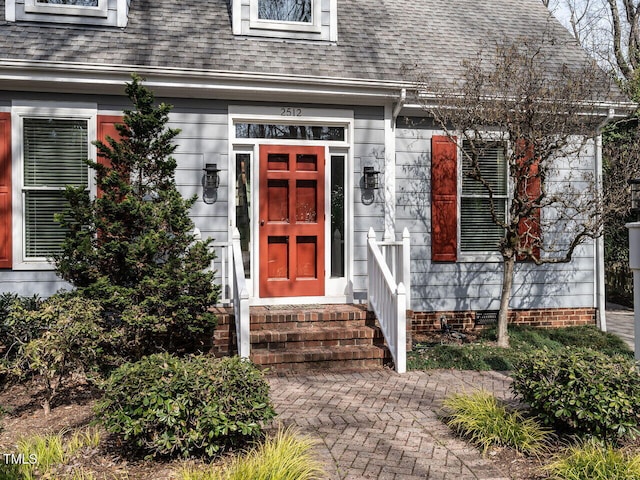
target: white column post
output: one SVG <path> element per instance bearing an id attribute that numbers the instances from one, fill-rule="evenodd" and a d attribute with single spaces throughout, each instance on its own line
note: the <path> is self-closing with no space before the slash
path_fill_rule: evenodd
<path id="1" fill-rule="evenodd" d="M 367 307 L 368 311 L 373 311 L 372 300 L 372 288 L 374 280 L 372 276 L 376 273 L 372 271 L 373 261 L 370 243 L 375 242 L 376 238 L 376 234 L 371 226 L 367 235 L 367 277 L 368 281 L 367 292 Z"/>
<path id="2" fill-rule="evenodd" d="M 385 221 L 384 228 L 383 240 L 395 240 L 396 208 L 396 146 L 395 129 L 393 113 L 393 105 L 387 104 L 384 109 L 385 137 L 385 154 L 384 177 L 384 217 Z"/>
<path id="3" fill-rule="evenodd" d="M 640 222 L 627 223 L 626 226 L 629 230 L 629 264 L 630 268 L 633 272 L 634 294 L 634 347 L 636 361 L 640 360 Z"/>

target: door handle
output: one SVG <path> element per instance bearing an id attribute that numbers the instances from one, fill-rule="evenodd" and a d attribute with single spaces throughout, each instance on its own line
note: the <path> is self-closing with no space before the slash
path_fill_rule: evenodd
<path id="1" fill-rule="evenodd" d="M 266 221 L 262 220 L 260 222 L 260 226 L 264 226 L 265 222 Z"/>

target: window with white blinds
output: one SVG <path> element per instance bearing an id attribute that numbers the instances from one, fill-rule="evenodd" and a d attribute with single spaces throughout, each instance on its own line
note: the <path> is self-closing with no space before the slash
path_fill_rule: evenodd
<path id="1" fill-rule="evenodd" d="M 504 229 L 494 223 L 490 210 L 491 203 L 488 191 L 483 183 L 467 176 L 471 169 L 471 163 L 469 157 L 473 153 L 470 145 L 466 140 L 463 144 L 461 209 L 460 218 L 460 249 L 462 253 L 493 252 L 497 251 L 500 240 L 504 237 Z M 504 144 L 497 143 L 491 145 L 487 145 L 479 152 L 478 161 L 482 178 L 489 184 L 493 192 L 493 202 L 498 218 L 503 221 L 507 216 L 508 194 L 508 180 L 507 167 Z"/>
<path id="2" fill-rule="evenodd" d="M 24 219 L 24 256 L 28 258 L 47 258 L 58 252 L 66 232 L 54 219 L 55 214 L 64 211 L 66 204 L 63 193 L 65 186 L 70 185 L 88 188 L 88 167 L 85 162 L 89 157 L 88 128 L 88 120 L 43 118 L 23 118 L 23 142 L 24 148 L 23 171 Z"/>

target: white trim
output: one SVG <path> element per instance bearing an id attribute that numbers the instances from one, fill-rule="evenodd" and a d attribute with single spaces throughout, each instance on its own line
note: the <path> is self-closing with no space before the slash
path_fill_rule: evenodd
<path id="1" fill-rule="evenodd" d="M 287 303 L 297 304 L 312 303 L 345 303 L 352 300 L 351 288 L 353 281 L 354 234 L 348 220 L 353 216 L 354 191 L 353 187 L 354 118 L 354 110 L 312 108 L 292 106 L 297 116 L 282 115 L 282 106 L 264 106 L 228 105 L 229 163 L 229 192 L 228 211 L 230 232 L 235 226 L 235 154 L 252 152 L 251 180 L 251 207 L 254 212 L 259 208 L 259 146 L 269 144 L 311 146 L 325 146 L 325 210 L 330 199 L 330 193 L 331 178 L 326 173 L 330 167 L 331 155 L 344 155 L 346 160 L 345 173 L 345 276 L 339 279 L 331 278 L 330 257 L 331 242 L 325 238 L 325 297 L 287 297 Z M 235 123 L 254 123 L 344 126 L 345 130 L 345 141 L 316 141 L 246 138 L 235 138 Z M 252 305 L 273 305 L 282 303 L 283 298 L 259 298 L 259 240 L 253 237 L 259 228 L 259 217 L 254 213 L 251 217 L 251 280 L 247 282 Z M 330 230 L 330 215 L 326 215 L 325 236 Z M 296 110 L 300 110 L 299 117 Z"/>
<path id="2" fill-rule="evenodd" d="M 250 306 L 274 306 L 286 304 L 287 305 L 299 305 L 320 304 L 324 304 L 328 305 L 333 304 L 342 304 L 351 303 L 352 299 L 348 295 L 338 296 L 330 296 L 327 295 L 323 296 L 313 296 L 291 297 L 276 297 L 266 298 L 250 297 Z"/>
<path id="3" fill-rule="evenodd" d="M 334 42 L 338 42 L 338 21 L 337 8 L 338 10 L 337 0 L 330 0 L 330 30 L 329 41 Z"/>
<path id="4" fill-rule="evenodd" d="M 385 156 L 383 188 L 384 190 L 384 231 L 383 240 L 395 240 L 396 232 L 396 163 L 395 159 L 396 155 L 396 135 L 394 127 L 393 108 L 393 104 L 386 104 L 384 108 L 385 142 Z"/>
<path id="5" fill-rule="evenodd" d="M 122 84 L 130 80 L 130 75 L 133 71 L 147 78 L 146 85 L 160 95 L 181 98 L 228 98 L 237 100 L 239 94 L 246 100 L 262 100 L 275 101 L 279 94 L 284 101 L 339 103 L 380 105 L 380 99 L 397 99 L 398 88 L 411 88 L 411 83 L 340 77 L 297 75 L 284 75 L 261 72 L 239 72 L 161 67 L 143 67 L 132 65 L 102 65 L 98 64 L 42 61 L 29 61 L 9 59 L 0 59 L 0 81 L 7 82 L 9 87 L 22 90 L 27 83 L 35 91 L 57 91 L 95 94 L 97 87 L 104 94 L 122 94 Z"/>
<path id="6" fill-rule="evenodd" d="M 5 0 L 5 20 L 8 22 L 15 22 L 16 20 L 16 7 L 15 0 Z"/>
<path id="7" fill-rule="evenodd" d="M 44 4 L 40 3 L 36 0 L 25 0 L 24 8 L 26 13 L 36 13 L 55 14 L 75 16 L 107 17 L 108 9 L 108 0 L 97 0 L 98 2 L 97 6 L 84 6 L 72 5 L 50 4 Z"/>
<path id="8" fill-rule="evenodd" d="M 45 258 L 25 258 L 24 249 L 25 236 L 24 221 L 24 194 L 23 190 L 24 154 L 22 133 L 23 129 L 23 118 L 52 117 L 64 119 L 83 119 L 87 121 L 88 154 L 90 159 L 96 159 L 96 148 L 90 142 L 97 137 L 97 104 L 80 103 L 42 102 L 25 101 L 23 102 L 13 102 L 11 115 L 12 159 L 12 210 L 13 270 L 53 270 L 54 266 Z M 88 186 L 90 191 L 93 196 L 96 190 L 92 170 L 88 170 Z"/>

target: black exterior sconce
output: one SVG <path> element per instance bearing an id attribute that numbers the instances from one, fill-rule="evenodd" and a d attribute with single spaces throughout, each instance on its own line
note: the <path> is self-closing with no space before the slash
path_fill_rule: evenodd
<path id="1" fill-rule="evenodd" d="M 636 218 L 640 217 L 640 178 L 633 178 L 626 181 L 630 185 L 631 191 L 631 206 L 630 210 L 632 214 L 636 216 Z"/>
<path id="2" fill-rule="evenodd" d="M 364 180 L 364 189 L 367 190 L 377 189 L 380 187 L 379 182 L 379 171 L 374 170 L 374 167 L 370 166 L 365 166 L 363 174 Z"/>
<path id="3" fill-rule="evenodd" d="M 217 168 L 217 164 L 213 164 L 207 163 L 204 168 L 205 174 L 205 180 L 204 185 L 205 189 L 210 188 L 219 188 L 219 175 L 220 169 Z"/>
<path id="4" fill-rule="evenodd" d="M 217 168 L 217 164 L 212 163 L 205 164 L 203 179 L 203 199 L 205 203 L 210 204 L 214 203 L 217 199 L 217 192 L 220 182 L 219 173 L 221 170 Z"/>

